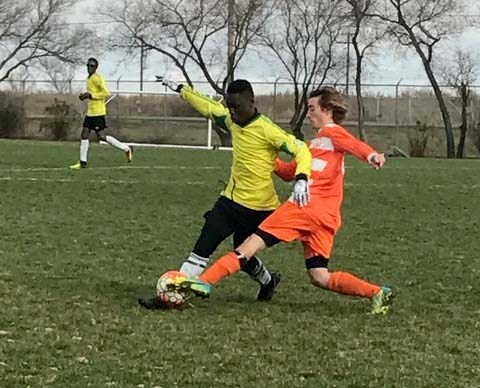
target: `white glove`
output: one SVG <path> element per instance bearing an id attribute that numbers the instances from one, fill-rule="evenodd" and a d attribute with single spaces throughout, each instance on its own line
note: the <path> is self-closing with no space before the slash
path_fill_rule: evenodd
<path id="1" fill-rule="evenodd" d="M 300 207 L 306 206 L 308 203 L 310 199 L 310 195 L 309 190 L 308 181 L 304 179 L 298 179 L 295 184 L 294 186 L 293 195 L 293 199 L 296 204 Z"/>
<path id="2" fill-rule="evenodd" d="M 176 81 L 169 80 L 165 78 L 162 76 L 156 76 L 156 80 L 157 82 L 161 82 L 162 84 L 163 85 L 167 87 L 171 90 L 175 92 L 180 92 L 180 90 L 183 85 L 180 85 L 175 82 Z"/>

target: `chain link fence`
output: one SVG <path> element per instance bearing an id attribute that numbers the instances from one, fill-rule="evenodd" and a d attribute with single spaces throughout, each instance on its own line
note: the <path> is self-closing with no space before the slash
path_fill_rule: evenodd
<path id="1" fill-rule="evenodd" d="M 208 124 L 189 105 L 181 101 L 176 94 L 170 92 L 158 82 L 115 79 L 106 81 L 110 89 L 124 91 L 108 103 L 108 119 L 109 129 L 125 141 L 185 145 L 206 145 L 208 137 Z M 410 153 L 412 138 L 419 135 L 428 137 L 425 154 L 429 156 L 444 156 L 446 152 L 445 133 L 441 114 L 431 88 L 427 85 L 405 85 L 400 82 L 396 84 L 362 84 L 364 100 L 365 132 L 369 142 L 380 150 L 387 150 L 394 145 Z M 78 139 L 80 131 L 81 118 L 86 106 L 76 96 L 85 89 L 85 80 L 24 80 L 3 82 L 0 89 L 15 97 L 15 104 L 20 104 L 24 115 L 24 128 L 11 137 Z M 281 126 L 288 130 L 290 119 L 293 115 L 293 85 L 279 78 L 272 82 L 252 82 L 259 110 L 270 117 Z M 479 151 L 477 147 L 480 111 L 478 92 L 480 86 L 472 86 L 472 96 L 467 111 L 469 126 L 465 151 L 466 156 L 478 156 Z M 444 86 L 442 90 L 446 100 L 454 129 L 456 139 L 458 139 L 461 120 L 461 102 L 454 88 Z M 353 134 L 358 135 L 357 123 L 358 113 L 354 85 L 349 85 L 350 94 L 346 96 L 350 109 L 348 119 L 345 125 Z M 53 118 L 56 114 L 69 116 L 57 118 L 56 127 L 66 127 L 60 137 L 52 132 Z M 194 82 L 195 87 L 206 94 L 215 94 L 206 82 Z M 314 135 L 306 119 L 303 129 L 306 139 Z M 212 145 L 220 145 L 220 139 L 213 131 Z M 138 95 L 139 90 L 159 93 L 152 95 Z M 345 85 L 335 85 L 345 92 Z"/>

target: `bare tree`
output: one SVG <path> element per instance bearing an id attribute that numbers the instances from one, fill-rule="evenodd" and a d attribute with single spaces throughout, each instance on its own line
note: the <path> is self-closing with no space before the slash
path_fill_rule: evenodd
<path id="1" fill-rule="evenodd" d="M 386 23 L 387 31 L 400 45 L 413 48 L 420 58 L 427 76 L 431 84 L 438 102 L 445 128 L 447 147 L 447 156 L 451 158 L 455 157 L 455 144 L 450 116 L 440 87 L 432 67 L 432 63 L 434 56 L 434 48 L 441 40 L 450 36 L 462 28 L 456 15 L 461 11 L 460 5 L 463 0 L 380 0 L 373 15 Z"/>
<path id="2" fill-rule="evenodd" d="M 41 67 L 43 71 L 49 78 L 54 89 L 60 94 L 72 93 L 71 87 L 71 83 L 75 76 L 75 70 L 74 66 L 59 61 L 53 58 L 43 58 L 39 61 Z"/>
<path id="3" fill-rule="evenodd" d="M 292 81 L 294 89 L 294 113 L 289 123 L 292 131 L 298 138 L 303 139 L 302 125 L 306 116 L 308 95 L 311 90 L 319 87 L 325 82 L 331 70 L 335 68 L 338 62 L 334 54 L 335 45 L 341 31 L 341 26 L 342 19 L 337 11 L 341 0 L 324 1 L 308 0 L 280 0 L 275 15 L 271 20 L 268 32 L 261 36 L 262 45 L 269 48 L 271 52 L 281 64 L 287 75 L 288 79 Z"/>
<path id="4" fill-rule="evenodd" d="M 175 67 L 179 69 L 187 83 L 192 85 L 192 72 L 200 70 L 207 82 L 216 93 L 223 95 L 228 82 L 246 53 L 248 48 L 265 25 L 266 21 L 270 16 L 272 1 L 250 0 L 238 0 L 229 6 L 234 9 L 229 19 L 229 10 L 224 0 L 198 0 L 194 2 L 185 0 L 123 0 L 122 4 L 113 3 L 105 6 L 99 12 L 116 23 L 110 37 L 110 43 L 113 48 L 123 47 L 128 54 L 132 54 L 140 44 L 148 50 L 156 52 L 171 60 Z M 221 128 L 214 127 L 224 146 L 230 143 L 230 135 Z M 227 28 L 230 19 L 230 36 L 230 46 L 227 66 Z"/>
<path id="5" fill-rule="evenodd" d="M 82 49 L 85 49 L 92 35 L 82 25 L 71 28 L 64 23 L 63 15 L 74 4 L 73 0 L 19 0 L 15 2 L 7 0 L 0 0 L 0 82 L 9 78 L 18 68 L 38 65 L 38 61 L 43 58 L 54 58 L 67 63 L 76 63 L 81 59 Z"/>
<path id="6" fill-rule="evenodd" d="M 358 110 L 358 130 L 360 139 L 366 142 L 366 135 L 364 129 L 365 115 L 365 111 L 362 93 L 362 79 L 363 63 L 366 53 L 370 50 L 381 40 L 383 33 L 381 26 L 376 25 L 368 15 L 374 7 L 376 0 L 345 0 L 347 7 L 347 15 L 351 24 L 350 28 L 352 45 L 354 49 L 356 58 L 355 81 L 357 106 Z"/>
<path id="7" fill-rule="evenodd" d="M 233 45 L 228 68 L 226 51 L 228 15 L 227 3 L 222 0 L 199 0 L 194 2 L 183 0 L 123 0 L 120 5 L 115 3 L 104 6 L 99 12 L 116 23 L 110 36 L 111 47 L 124 49 L 131 54 L 140 44 L 169 58 L 181 72 L 187 83 L 192 84 L 191 73 L 199 69 L 215 92 L 223 95 L 228 79 L 238 66 L 249 46 L 263 27 L 271 12 L 270 2 L 255 0 L 237 0 L 234 5 L 234 14 L 231 20 L 233 24 Z"/>
<path id="8" fill-rule="evenodd" d="M 467 108 L 470 102 L 472 92 L 471 89 L 471 85 L 475 82 L 478 71 L 478 65 L 476 62 L 472 53 L 457 48 L 453 53 L 452 57 L 450 60 L 443 58 L 442 61 L 441 71 L 442 77 L 447 84 L 454 87 L 461 100 L 461 115 L 460 136 L 455 157 L 463 159 L 466 136 L 468 127 L 468 121 Z"/>

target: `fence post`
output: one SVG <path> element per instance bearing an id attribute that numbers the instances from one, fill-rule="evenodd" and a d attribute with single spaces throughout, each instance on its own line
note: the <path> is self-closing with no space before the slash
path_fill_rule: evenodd
<path id="1" fill-rule="evenodd" d="M 207 145 L 208 149 L 211 149 L 212 145 L 212 120 L 210 119 L 208 119 L 207 130 Z M 210 94 L 209 97 L 211 99 L 214 97 Z"/>
<path id="2" fill-rule="evenodd" d="M 117 129 L 120 129 L 120 113 L 119 115 L 120 109 L 119 103 L 119 99 L 117 96 L 116 103 Z M 116 90 L 120 90 L 120 82 L 122 75 L 120 75 L 116 81 Z"/>
<path id="3" fill-rule="evenodd" d="M 412 123 L 412 114 L 411 97 L 409 94 L 408 99 L 408 122 L 410 126 Z"/>
<path id="4" fill-rule="evenodd" d="M 164 87 L 163 110 L 164 118 L 164 132 L 166 135 L 167 131 L 167 107 L 168 89 L 166 85 Z"/>
<path id="5" fill-rule="evenodd" d="M 399 90 L 399 86 L 402 80 L 402 77 L 398 82 L 395 87 L 395 137 L 394 144 L 397 148 L 398 146 L 398 129 L 399 125 L 398 120 L 398 110 Z"/>

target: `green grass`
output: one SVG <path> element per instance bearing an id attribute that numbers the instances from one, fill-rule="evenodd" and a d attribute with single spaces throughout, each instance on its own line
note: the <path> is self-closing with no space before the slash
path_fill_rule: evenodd
<path id="1" fill-rule="evenodd" d="M 297 244 L 277 246 L 261 255 L 270 267 L 282 271 L 283 279 L 272 303 L 256 303 L 257 286 L 243 273 L 218 284 L 209 300 L 195 300 L 184 311 L 150 312 L 136 307 L 136 296 L 151 293 L 159 275 L 168 269 L 176 269 L 192 247 L 203 222 L 202 214 L 212 206 L 229 174 L 230 152 L 138 149 L 132 167 L 125 165 L 124 154 L 106 146 L 91 146 L 89 169 L 71 173 L 66 167 L 78 157 L 78 143 L 1 141 L 0 176 L 0 387 L 20 387 L 310 387 L 478 387 L 480 383 L 479 199 L 480 161 L 390 159 L 384 171 L 376 172 L 353 159 L 347 159 L 346 197 L 343 209 L 344 224 L 337 238 L 330 268 L 347 270 L 375 282 L 392 285 L 397 292 L 392 314 L 381 317 L 368 316 L 368 301 L 333 294 L 310 286 L 305 272 L 301 247 Z M 279 191 L 285 199 L 291 187 L 279 181 Z M 220 247 L 216 256 L 231 249 L 230 240 Z"/>

